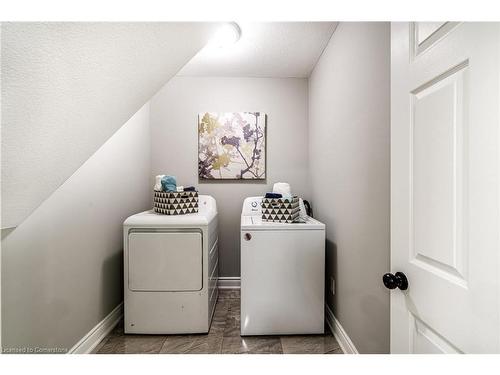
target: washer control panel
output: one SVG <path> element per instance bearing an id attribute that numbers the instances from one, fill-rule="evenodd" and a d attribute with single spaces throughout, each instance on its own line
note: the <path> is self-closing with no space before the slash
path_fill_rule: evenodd
<path id="1" fill-rule="evenodd" d="M 258 196 L 260 197 L 249 197 L 245 199 L 243 204 L 242 211 L 242 216 L 261 216 L 262 213 L 261 208 L 262 196 Z"/>

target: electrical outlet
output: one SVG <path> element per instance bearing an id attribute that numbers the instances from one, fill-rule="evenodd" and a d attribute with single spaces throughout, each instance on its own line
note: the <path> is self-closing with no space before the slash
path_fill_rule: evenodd
<path id="1" fill-rule="evenodd" d="M 332 277 L 330 277 L 330 291 L 332 295 L 335 295 L 335 279 Z"/>

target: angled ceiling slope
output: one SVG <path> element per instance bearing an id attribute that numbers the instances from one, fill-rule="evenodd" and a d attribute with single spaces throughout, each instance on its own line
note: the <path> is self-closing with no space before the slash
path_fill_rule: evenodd
<path id="1" fill-rule="evenodd" d="M 1 32 L 2 80 L 1 84 L 2 122 L 2 166 L 2 228 L 17 226 L 76 170 L 120 127 L 199 51 L 209 39 L 217 25 L 205 23 L 3 23 Z M 117 180 L 126 180 L 126 176 L 119 176 Z"/>
<path id="2" fill-rule="evenodd" d="M 243 22 L 239 23 L 242 32 L 240 40 L 234 45 L 217 50 L 208 46 L 200 51 L 179 73 L 180 76 L 233 76 L 286 78 L 291 77 L 304 78 L 309 76 L 336 27 L 337 22 L 280 22 L 264 23 Z"/>

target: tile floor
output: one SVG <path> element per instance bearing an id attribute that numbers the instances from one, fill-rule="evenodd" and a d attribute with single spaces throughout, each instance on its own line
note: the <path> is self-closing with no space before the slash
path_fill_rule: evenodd
<path id="1" fill-rule="evenodd" d="M 324 335 L 284 336 L 262 336 L 240 337 L 240 298 L 238 290 L 221 290 L 209 334 L 177 335 L 125 335 L 123 331 L 123 320 L 96 348 L 93 353 L 102 354 L 155 354 L 159 353 L 172 354 L 304 354 L 342 354 L 342 351 L 327 327 Z"/>

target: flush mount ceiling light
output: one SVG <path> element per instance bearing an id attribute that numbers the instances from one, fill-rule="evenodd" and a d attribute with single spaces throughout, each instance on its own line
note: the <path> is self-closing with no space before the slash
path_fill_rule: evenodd
<path id="1" fill-rule="evenodd" d="M 224 48 L 232 45 L 236 43 L 240 39 L 241 35 L 241 29 L 237 23 L 232 22 L 230 23 L 226 23 L 221 26 L 210 41 L 208 46 L 215 48 Z"/>

